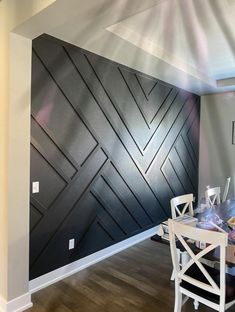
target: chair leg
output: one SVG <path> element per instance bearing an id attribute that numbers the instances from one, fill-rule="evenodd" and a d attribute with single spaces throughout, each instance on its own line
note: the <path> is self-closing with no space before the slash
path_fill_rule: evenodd
<path id="1" fill-rule="evenodd" d="M 220 305 L 219 312 L 225 312 L 226 309 L 224 305 L 222 305 L 221 307 Z"/>
<path id="2" fill-rule="evenodd" d="M 199 306 L 199 302 L 196 300 L 195 299 L 193 305 L 194 303 L 194 309 L 197 310 L 198 310 Z"/>
<path id="3" fill-rule="evenodd" d="M 176 249 L 177 253 L 177 257 L 180 264 L 181 263 L 181 259 L 180 261 L 181 256 L 180 258 L 181 253 L 179 249 L 178 248 Z M 175 273 L 174 269 L 173 269 L 170 280 L 173 281 L 175 280 Z"/>
<path id="4" fill-rule="evenodd" d="M 176 285 L 175 288 L 175 301 L 174 312 L 181 312 L 182 302 L 182 294 L 179 289 L 178 285 Z"/>

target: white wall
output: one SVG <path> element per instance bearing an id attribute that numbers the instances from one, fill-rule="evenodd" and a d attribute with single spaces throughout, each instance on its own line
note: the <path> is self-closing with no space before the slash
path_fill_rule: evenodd
<path id="1" fill-rule="evenodd" d="M 201 98 L 201 115 L 200 138 L 199 170 L 199 197 L 204 195 L 205 189 L 207 185 L 214 186 L 221 186 L 223 192 L 226 177 L 231 176 L 230 192 L 230 196 L 234 196 L 235 192 L 234 193 L 235 184 L 234 186 L 235 170 L 235 145 L 232 145 L 232 121 L 235 121 L 235 92 L 231 92 L 229 93 L 225 93 L 203 96 Z"/>
<path id="2" fill-rule="evenodd" d="M 30 297 L 28 293 L 29 246 L 29 153 L 30 131 L 30 95 L 31 73 L 31 39 L 14 34 L 14 28 L 37 13 L 56 0 L 1 0 L 0 5 L 0 84 L 1 88 L 0 93 L 0 205 L 0 311 L 11 311 L 15 310 L 21 306 L 27 306 L 30 302 Z"/>

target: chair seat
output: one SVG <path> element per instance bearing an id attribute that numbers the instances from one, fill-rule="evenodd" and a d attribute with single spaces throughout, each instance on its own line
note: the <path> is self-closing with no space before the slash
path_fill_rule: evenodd
<path id="1" fill-rule="evenodd" d="M 216 295 L 207 291 L 201 289 L 185 281 L 182 281 L 180 285 L 183 288 L 193 293 L 202 297 L 215 303 L 219 303 L 219 296 Z M 226 303 L 228 303 L 234 300 L 235 298 L 235 276 L 229 275 L 231 274 L 226 274 Z M 187 275 L 198 280 L 207 284 L 209 283 L 205 277 L 196 264 L 194 264 L 187 270 L 186 275 Z M 220 276 L 219 271 L 213 268 L 204 265 L 205 268 L 214 280 L 217 285 L 219 286 L 220 282 L 219 280 Z"/>

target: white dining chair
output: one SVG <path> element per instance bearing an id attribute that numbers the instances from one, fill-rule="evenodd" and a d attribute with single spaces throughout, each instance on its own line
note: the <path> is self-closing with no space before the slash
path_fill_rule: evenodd
<path id="1" fill-rule="evenodd" d="M 215 205 L 220 204 L 221 200 L 220 199 L 220 195 L 221 191 L 220 187 L 215 187 L 213 188 L 207 189 L 205 193 L 206 204 L 209 206 L 211 206 Z"/>
<path id="2" fill-rule="evenodd" d="M 227 233 L 223 233 L 204 230 L 180 223 L 171 219 L 168 220 L 169 228 L 171 253 L 173 265 L 175 272 L 175 303 L 174 312 L 180 312 L 183 304 L 190 298 L 198 302 L 202 303 L 219 312 L 223 312 L 235 304 L 235 277 L 225 273 L 225 267 L 226 247 L 228 243 L 228 238 Z M 211 252 L 219 247 L 219 264 L 220 270 L 209 267 L 201 263 L 200 261 L 207 253 Z M 180 265 L 177 255 L 176 240 L 177 238 L 189 255 L 190 259 L 187 263 Z M 198 241 L 198 240 L 205 243 L 207 247 L 196 254 L 192 246 L 192 241 Z M 185 296 L 183 301 L 183 295 Z"/>
<path id="3" fill-rule="evenodd" d="M 226 181 L 223 194 L 222 198 L 222 202 L 225 202 L 227 198 L 228 193 L 231 180 L 231 177 L 227 177 L 226 180 Z"/>
<path id="4" fill-rule="evenodd" d="M 176 217 L 185 215 L 186 213 L 192 216 L 194 215 L 193 208 L 193 203 L 194 197 L 193 199 L 193 194 L 185 194 L 187 195 L 183 195 L 176 197 L 172 198 L 170 202 L 171 206 L 171 214 L 173 219 L 177 218 Z"/>

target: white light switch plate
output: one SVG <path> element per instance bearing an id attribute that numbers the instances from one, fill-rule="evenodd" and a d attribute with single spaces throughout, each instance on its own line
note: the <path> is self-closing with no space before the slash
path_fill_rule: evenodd
<path id="1" fill-rule="evenodd" d="M 39 193 L 39 182 L 37 181 L 38 182 L 33 182 L 32 185 L 32 193 Z"/>
<path id="2" fill-rule="evenodd" d="M 69 250 L 74 249 L 75 243 L 75 239 L 70 239 L 69 242 Z"/>

